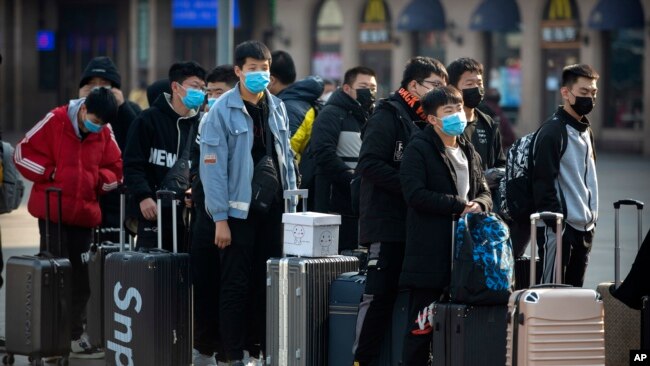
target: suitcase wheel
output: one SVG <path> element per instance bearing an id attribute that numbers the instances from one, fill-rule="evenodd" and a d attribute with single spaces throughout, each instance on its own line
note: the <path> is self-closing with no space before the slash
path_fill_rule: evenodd
<path id="1" fill-rule="evenodd" d="M 4 356 L 3 355 L 2 361 L 3 365 L 13 365 L 15 361 L 13 354 L 8 354 Z"/>
<path id="2" fill-rule="evenodd" d="M 69 364 L 68 357 L 62 357 L 64 358 L 59 359 L 57 365 L 62 366 L 68 366 Z"/>

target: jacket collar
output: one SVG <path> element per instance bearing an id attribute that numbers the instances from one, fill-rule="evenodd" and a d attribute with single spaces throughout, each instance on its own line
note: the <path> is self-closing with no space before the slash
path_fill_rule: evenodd
<path id="1" fill-rule="evenodd" d="M 224 94 L 221 98 L 225 98 L 226 106 L 230 108 L 243 109 L 245 108 L 244 102 L 241 95 L 240 88 L 239 90 L 240 83 L 238 82 L 232 89 Z M 264 91 L 266 97 L 266 101 L 269 107 L 269 110 L 276 110 L 280 105 L 276 99 L 270 93 L 267 88 Z"/>
<path id="2" fill-rule="evenodd" d="M 157 108 L 171 119 L 175 121 L 179 119 L 188 119 L 198 117 L 199 113 L 193 110 L 188 116 L 184 117 L 178 114 L 173 108 L 171 104 L 171 95 L 165 92 L 158 97 L 154 103 L 154 106 Z"/>
<path id="3" fill-rule="evenodd" d="M 446 150 L 446 148 L 442 140 L 435 130 L 432 125 L 427 125 L 424 129 L 424 133 L 429 139 L 437 149 L 439 151 L 444 154 Z M 459 146 L 466 154 L 471 152 L 471 147 L 466 139 L 461 135 L 457 137 L 457 142 Z"/>
<path id="4" fill-rule="evenodd" d="M 346 93 L 344 92 L 342 88 L 338 88 L 332 95 L 328 101 L 327 105 L 332 105 L 337 107 L 345 111 L 353 116 L 360 123 L 366 123 L 368 116 L 363 110 L 360 104 Z"/>
<path id="5" fill-rule="evenodd" d="M 555 114 L 559 118 L 563 121 L 571 126 L 575 129 L 581 132 L 585 132 L 590 126 L 590 122 L 586 116 L 583 116 L 580 121 L 577 120 L 567 112 L 564 110 L 563 106 L 559 106 Z"/>

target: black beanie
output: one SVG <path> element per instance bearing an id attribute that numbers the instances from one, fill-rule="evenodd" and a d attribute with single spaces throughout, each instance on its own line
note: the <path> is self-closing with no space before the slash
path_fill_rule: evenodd
<path id="1" fill-rule="evenodd" d="M 146 90 L 148 102 L 150 106 L 154 104 L 155 100 L 164 93 L 172 94 L 170 83 L 168 79 L 162 79 L 157 81 L 156 81 L 147 87 L 147 90 Z"/>
<path id="2" fill-rule="evenodd" d="M 80 88 L 87 84 L 92 77 L 100 77 L 109 81 L 113 87 L 120 88 L 121 86 L 121 78 L 113 61 L 108 57 L 103 56 L 93 58 L 88 64 L 83 72 L 79 86 Z"/>

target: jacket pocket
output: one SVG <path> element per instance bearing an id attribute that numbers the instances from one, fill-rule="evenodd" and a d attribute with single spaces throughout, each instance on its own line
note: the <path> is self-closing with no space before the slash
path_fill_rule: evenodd
<path id="1" fill-rule="evenodd" d="M 210 136 L 208 137 L 203 137 L 201 141 L 206 144 L 210 146 L 219 146 L 219 142 L 220 142 L 219 136 Z"/>
<path id="2" fill-rule="evenodd" d="M 248 132 L 248 124 L 246 120 L 244 119 L 233 119 L 228 125 L 228 129 L 230 134 L 236 136 L 240 135 L 244 133 Z"/>

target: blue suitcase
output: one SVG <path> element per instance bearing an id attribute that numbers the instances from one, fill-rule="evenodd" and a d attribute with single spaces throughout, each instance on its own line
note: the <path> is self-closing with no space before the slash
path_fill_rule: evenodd
<path id="1" fill-rule="evenodd" d="M 331 366 L 352 365 L 354 360 L 354 356 L 352 352 L 353 345 L 356 337 L 356 325 L 359 305 L 365 289 L 366 276 L 357 272 L 348 272 L 342 274 L 333 281 L 330 287 L 329 316 L 328 357 L 328 364 Z"/>

